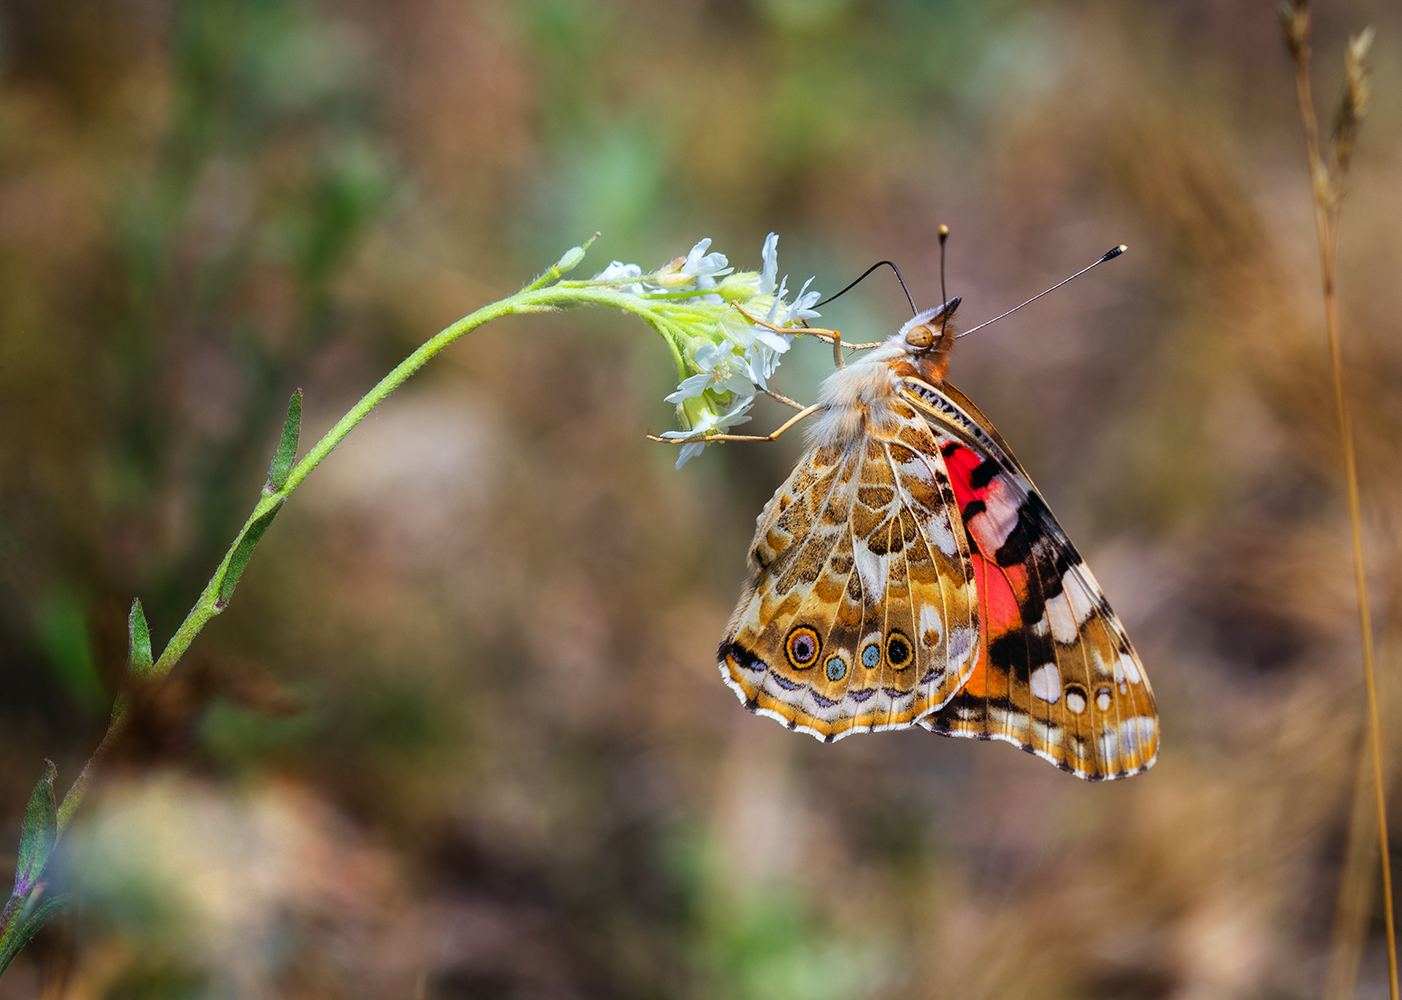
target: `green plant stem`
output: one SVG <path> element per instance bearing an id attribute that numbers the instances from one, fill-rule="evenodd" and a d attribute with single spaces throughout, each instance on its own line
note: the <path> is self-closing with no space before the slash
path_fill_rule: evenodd
<path id="1" fill-rule="evenodd" d="M 60 837 L 76 809 L 77 810 L 92 779 L 93 773 L 98 765 L 125 730 L 129 718 L 125 712 L 114 711 L 112 719 L 104 736 L 65 795 L 57 811 L 57 824 Z"/>
<path id="2" fill-rule="evenodd" d="M 283 486 L 271 492 L 264 492 L 200 596 L 158 658 L 149 675 L 149 682 L 157 682 L 173 669 L 208 622 L 223 611 L 227 603 L 220 600 L 223 581 L 241 541 L 258 522 L 277 510 L 293 491 L 370 412 L 434 356 L 461 337 L 492 320 L 509 315 L 548 312 L 583 304 L 610 306 L 635 313 L 657 329 L 681 364 L 675 333 L 659 324 L 655 310 L 644 309 L 636 298 L 587 281 L 563 281 L 541 287 L 539 281 L 511 296 L 483 307 L 455 322 L 419 347 L 359 400 L 292 468 Z M 82 801 L 97 766 L 127 727 L 126 699 L 119 696 L 107 732 L 64 797 L 57 813 L 61 832 Z"/>
<path id="3" fill-rule="evenodd" d="M 1309 47 L 1307 35 L 1295 51 L 1297 97 L 1300 106 L 1311 175 L 1316 230 L 1322 276 L 1327 338 L 1331 357 L 1333 386 L 1344 464 L 1362 645 L 1372 760 L 1373 788 L 1377 816 L 1383 890 L 1390 997 L 1399 1000 L 1399 982 L 1384 782 L 1381 727 L 1376 687 L 1371 619 L 1367 591 L 1355 446 L 1344 382 L 1335 283 L 1340 191 L 1330 184 L 1331 175 L 1322 158 L 1309 76 Z"/>

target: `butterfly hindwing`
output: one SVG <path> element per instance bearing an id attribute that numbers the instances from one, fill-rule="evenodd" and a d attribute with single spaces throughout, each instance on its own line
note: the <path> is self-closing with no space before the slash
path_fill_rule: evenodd
<path id="1" fill-rule="evenodd" d="M 741 598 L 720 651 L 721 674 L 749 708 L 828 741 L 853 732 L 909 727 L 952 697 L 973 672 L 979 649 L 979 612 L 970 549 L 958 513 L 955 492 L 929 424 L 910 404 L 899 404 L 890 432 L 866 435 L 844 447 L 816 445 L 800 459 L 796 470 L 761 513 L 751 554 L 754 581 Z"/>
<path id="2" fill-rule="evenodd" d="M 983 655 L 968 682 L 948 703 L 920 721 L 922 726 L 945 735 L 1007 740 L 1085 779 L 1121 778 L 1147 769 L 1157 756 L 1157 715 L 1149 683 L 1123 629 L 1090 572 L 1025 473 L 988 422 L 956 389 L 942 392 L 917 379 L 905 379 L 904 386 L 935 429 L 970 544 L 981 613 Z"/>

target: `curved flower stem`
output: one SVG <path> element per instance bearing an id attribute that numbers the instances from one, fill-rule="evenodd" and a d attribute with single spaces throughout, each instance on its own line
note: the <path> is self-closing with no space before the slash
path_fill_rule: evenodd
<path id="1" fill-rule="evenodd" d="M 541 287 L 539 281 L 517 293 L 472 312 L 429 339 L 375 385 L 294 465 L 279 488 L 265 490 L 190 612 L 170 639 L 144 681 L 157 682 L 175 667 L 204 626 L 226 608 L 232 588 L 225 581 L 237 557 L 247 558 L 250 538 L 255 541 L 290 494 L 369 413 L 429 360 L 459 338 L 490 321 L 508 315 L 548 312 L 583 304 L 608 306 L 632 312 L 648 322 L 665 339 L 681 367 L 675 335 L 655 312 L 637 298 L 588 281 L 558 282 Z M 127 723 L 127 699 L 123 694 L 117 698 L 107 732 L 64 797 L 57 813 L 61 832 L 80 805 L 97 765 L 119 738 Z"/>

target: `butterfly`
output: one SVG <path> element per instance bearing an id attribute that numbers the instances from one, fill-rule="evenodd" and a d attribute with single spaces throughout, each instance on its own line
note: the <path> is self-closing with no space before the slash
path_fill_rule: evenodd
<path id="1" fill-rule="evenodd" d="M 837 370 L 822 383 L 806 452 L 760 514 L 749 556 L 751 574 L 719 649 L 719 671 L 747 708 L 828 742 L 853 733 L 920 727 L 942 735 L 1008 741 L 1088 781 L 1120 778 L 1145 771 L 1158 757 L 1158 720 L 1154 697 L 1141 663 L 1097 582 L 1003 438 L 972 402 L 945 379 L 955 334 L 949 322 L 958 298 L 916 315 L 879 346 Z"/>

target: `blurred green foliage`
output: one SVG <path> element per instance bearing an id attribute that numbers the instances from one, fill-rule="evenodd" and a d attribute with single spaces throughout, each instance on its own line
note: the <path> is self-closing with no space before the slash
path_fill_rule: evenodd
<path id="1" fill-rule="evenodd" d="M 746 714 L 715 677 L 713 651 L 738 590 L 753 520 L 802 444 L 713 448 L 682 471 L 641 432 L 671 427 L 671 362 L 644 326 L 597 312 L 503 321 L 457 345 L 341 445 L 270 527 L 227 613 L 206 631 L 169 684 L 134 699 L 134 727 L 72 831 L 64 872 L 85 906 L 36 938 L 0 984 L 3 996 L 383 996 L 618 997 L 1295 997 L 1319 992 L 1343 855 L 1359 713 L 1353 615 L 1293 93 L 1271 12 L 1224 4 L 809 0 L 443 2 L 7 0 L 0 6 L 0 427 L 0 785 L 17 833 L 39 760 L 54 758 L 63 787 L 92 748 L 127 655 L 126 612 L 140 596 L 159 652 L 255 501 L 295 387 L 313 440 L 388 368 L 443 325 L 518 286 L 598 229 L 585 270 L 617 258 L 655 266 L 709 235 L 737 267 L 756 267 L 764 233 L 780 231 L 780 272 L 832 292 L 877 259 L 897 260 L 921 305 L 939 296 L 936 226 L 953 226 L 947 283 L 972 321 L 988 317 L 1125 241 L 1130 255 L 960 345 L 952 376 L 1013 442 L 1126 619 L 1156 685 L 1164 717 L 1163 762 L 1125 785 L 1089 788 L 1012 749 L 896 733 L 821 746 Z M 1316 8 L 1320 65 L 1366 20 L 1380 29 L 1373 110 L 1360 139 L 1341 252 L 1348 346 L 1378 576 L 1395 566 L 1398 427 L 1397 157 L 1402 87 L 1397 9 L 1362 1 Z M 905 317 L 904 296 L 884 274 L 823 311 L 845 335 L 870 340 Z M 785 361 L 779 389 L 809 401 L 831 355 L 807 344 Z M 1396 659 L 1397 595 L 1384 593 L 1382 653 Z M 1380 941 L 1369 924 L 1363 979 L 1376 986 Z M 769 429 L 787 414 L 761 405 L 752 427 Z"/>
<path id="2" fill-rule="evenodd" d="M 67 693 L 85 707 L 101 710 L 107 700 L 107 694 L 95 668 L 86 621 L 87 610 L 73 591 L 60 588 L 49 595 L 41 604 L 39 628 L 42 643 L 54 674 Z"/>

